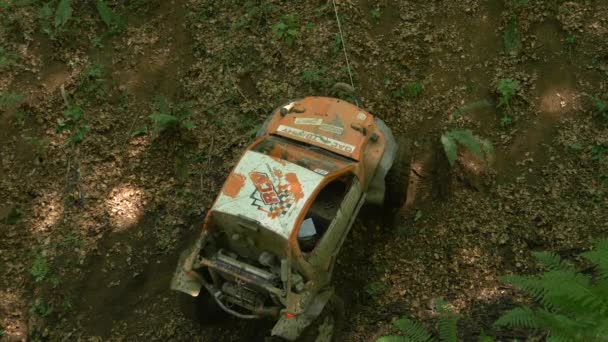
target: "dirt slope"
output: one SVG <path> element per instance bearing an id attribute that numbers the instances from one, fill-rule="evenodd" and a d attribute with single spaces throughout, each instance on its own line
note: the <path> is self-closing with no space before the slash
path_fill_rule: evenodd
<path id="1" fill-rule="evenodd" d="M 180 252 L 197 233 L 208 206 L 255 129 L 272 109 L 286 100 L 307 95 L 327 95 L 334 82 L 349 80 L 331 1 L 106 1 L 121 20 L 113 32 L 101 21 L 93 2 L 74 2 L 72 18 L 62 29 L 54 27 L 55 0 L 49 15 L 41 2 L 0 1 L 0 339 L 10 341 L 32 340 L 217 341 L 261 341 L 272 324 L 229 319 L 214 327 L 202 327 L 182 316 L 168 284 Z M 567 257 L 589 247 L 594 239 L 606 236 L 608 221 L 608 120 L 599 113 L 596 104 L 608 101 L 608 4 L 602 1 L 480 0 L 452 1 L 337 1 L 354 80 L 365 108 L 385 120 L 394 131 L 411 136 L 415 142 L 413 187 L 407 206 L 396 220 L 385 220 L 363 212 L 345 246 L 335 278 L 338 290 L 347 300 L 347 322 L 340 341 L 370 341 L 390 331 L 390 321 L 403 314 L 413 315 L 432 328 L 436 324 L 433 298 L 444 297 L 462 316 L 461 339 L 472 340 L 483 330 L 501 338 L 518 337 L 492 328 L 494 318 L 520 298 L 496 279 L 500 274 L 534 272 L 530 251 L 552 249 Z M 490 172 L 464 152 L 453 172 L 440 172 L 440 134 L 461 126 L 494 143 Z M 148 116 L 155 111 L 171 111 L 163 103 L 188 117 L 196 127 L 159 135 Z M 508 106 L 499 106 L 498 85 L 507 78 L 520 84 Z M 82 118 L 65 117 L 67 107 L 82 109 Z"/>

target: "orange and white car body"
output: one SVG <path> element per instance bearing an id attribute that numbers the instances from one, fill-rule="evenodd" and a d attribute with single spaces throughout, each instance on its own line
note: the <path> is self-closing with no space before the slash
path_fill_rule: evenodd
<path id="1" fill-rule="evenodd" d="M 228 177 L 206 218 L 201 236 L 182 257 L 172 283 L 172 288 L 196 296 L 204 287 L 225 311 L 243 318 L 274 317 L 278 319 L 272 334 L 291 340 L 295 339 L 320 313 L 333 292 L 330 281 L 337 255 L 363 203 L 383 204 L 385 188 L 384 179 L 394 160 L 397 146 L 390 129 L 380 120 L 356 106 L 339 99 L 320 97 L 307 97 L 279 107 L 263 124 L 255 141 L 249 146 Z"/>

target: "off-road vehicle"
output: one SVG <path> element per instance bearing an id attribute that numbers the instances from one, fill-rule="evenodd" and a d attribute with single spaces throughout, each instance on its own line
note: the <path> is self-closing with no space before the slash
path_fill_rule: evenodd
<path id="1" fill-rule="evenodd" d="M 335 333 L 335 316 L 340 310 L 340 302 L 330 282 L 338 254 L 363 204 L 396 207 L 404 205 L 410 169 L 408 146 L 397 141 L 385 123 L 359 107 L 339 99 L 323 97 L 307 97 L 290 103 L 276 109 L 261 127 L 254 142 L 249 146 L 230 174 L 205 219 L 202 233 L 193 246 L 183 253 L 171 284 L 172 288 L 220 307 L 224 311 L 241 318 L 250 319 L 269 317 L 277 320 L 271 332 L 272 336 L 290 340 L 306 337 L 318 341 L 331 340 Z"/>

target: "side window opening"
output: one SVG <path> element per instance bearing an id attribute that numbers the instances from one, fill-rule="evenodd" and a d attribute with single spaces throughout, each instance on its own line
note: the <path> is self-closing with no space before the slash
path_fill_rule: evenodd
<path id="1" fill-rule="evenodd" d="M 310 207 L 300 227 L 298 234 L 298 242 L 302 252 L 307 253 L 312 251 L 328 229 L 333 221 L 352 182 L 352 174 L 338 179 L 337 179 L 326 185 L 319 193 Z"/>

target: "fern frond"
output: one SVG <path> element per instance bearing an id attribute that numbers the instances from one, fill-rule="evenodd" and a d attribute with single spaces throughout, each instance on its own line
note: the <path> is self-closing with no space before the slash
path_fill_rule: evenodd
<path id="1" fill-rule="evenodd" d="M 460 317 L 452 311 L 448 306 L 448 303 L 442 298 L 436 298 L 436 306 L 438 310 L 440 315 L 439 322 L 439 337 L 441 341 L 446 342 L 457 342 L 457 323 Z"/>
<path id="2" fill-rule="evenodd" d="M 406 338 L 414 342 L 428 342 L 433 341 L 432 335 L 419 323 L 411 320 L 405 317 L 403 317 L 392 324 L 401 331 Z"/>
<path id="3" fill-rule="evenodd" d="M 472 133 L 470 130 L 460 129 L 455 129 L 448 132 L 448 136 L 458 143 L 462 145 L 474 155 L 479 158 L 485 160 L 484 150 L 476 137 Z"/>
<path id="4" fill-rule="evenodd" d="M 542 252 L 532 252 L 532 254 L 546 269 L 551 270 L 559 270 L 570 271 L 574 272 L 574 267 L 569 263 L 561 258 L 558 254 L 553 252 L 544 251 Z"/>
<path id="5" fill-rule="evenodd" d="M 514 327 L 529 328 L 539 328 L 539 323 L 537 322 L 537 318 L 534 311 L 528 307 L 523 306 L 513 309 L 502 315 L 494 324 L 498 326 Z"/>
<path id="6" fill-rule="evenodd" d="M 444 150 L 444 151 L 449 162 L 450 166 L 453 166 L 457 158 L 457 144 L 452 138 L 445 134 L 444 133 L 441 137 L 441 142 L 443 146 Z"/>
<path id="7" fill-rule="evenodd" d="M 584 323 L 578 321 L 567 316 L 550 312 L 543 310 L 536 311 L 536 318 L 540 328 L 549 332 L 549 337 L 555 340 L 564 341 L 569 341 L 578 340 L 589 333 L 588 326 Z"/>
<path id="8" fill-rule="evenodd" d="M 458 338 L 457 323 L 459 319 L 458 315 L 451 313 L 453 314 L 448 314 L 440 317 L 439 326 L 439 337 L 442 342 L 457 342 Z"/>
<path id="9" fill-rule="evenodd" d="M 561 298 L 570 300 L 574 304 L 578 304 L 583 307 L 591 309 L 596 309 L 601 305 L 602 301 L 592 290 L 591 285 L 591 279 L 586 275 L 569 271 L 550 271 L 543 274 L 538 283 L 544 287 L 544 297 L 541 303 L 549 307 L 554 307 L 554 298 Z"/>
<path id="10" fill-rule="evenodd" d="M 608 280 L 608 240 L 602 240 L 597 242 L 594 250 L 584 253 L 580 254 L 594 264 L 599 276 L 603 280 Z"/>
<path id="11" fill-rule="evenodd" d="M 544 287 L 538 281 L 539 277 L 532 276 L 508 275 L 497 277 L 501 281 L 510 284 L 526 292 L 536 300 L 541 301 L 544 296 Z"/>
<path id="12" fill-rule="evenodd" d="M 407 342 L 407 341 L 404 337 L 391 335 L 392 336 L 383 336 L 377 339 L 376 342 Z"/>

